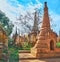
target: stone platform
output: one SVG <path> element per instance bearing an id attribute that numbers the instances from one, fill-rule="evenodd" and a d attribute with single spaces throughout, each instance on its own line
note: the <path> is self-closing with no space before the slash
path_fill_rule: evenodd
<path id="1" fill-rule="evenodd" d="M 41 59 L 43 58 L 39 59 L 35 58 L 30 52 L 31 51 L 21 50 L 23 51 L 19 51 L 19 62 L 60 62 L 60 58 L 54 57 L 56 58 L 45 58 Z"/>
<path id="2" fill-rule="evenodd" d="M 19 62 L 60 62 L 60 58 L 51 58 L 45 59 L 41 59 L 33 58 L 35 57 L 30 55 L 32 54 L 28 53 L 19 53 Z"/>
<path id="3" fill-rule="evenodd" d="M 19 54 L 19 62 L 44 62 L 46 61 L 41 61 L 37 59 L 33 56 L 32 55 L 32 54 L 26 51 L 20 51 Z"/>
<path id="4" fill-rule="evenodd" d="M 31 52 L 26 50 L 23 50 L 19 51 L 19 58 L 20 60 L 27 59 L 35 59 L 35 57 L 30 53 Z"/>

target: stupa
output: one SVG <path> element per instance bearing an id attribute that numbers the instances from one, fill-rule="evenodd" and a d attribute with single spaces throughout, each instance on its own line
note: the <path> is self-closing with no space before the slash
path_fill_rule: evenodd
<path id="1" fill-rule="evenodd" d="M 47 2 L 45 2 L 44 5 L 44 12 L 42 24 L 39 35 L 38 34 L 38 39 L 34 47 L 32 48 L 31 49 L 31 54 L 37 58 L 42 58 L 55 57 L 60 57 L 60 48 L 58 48 L 56 47 L 57 37 L 56 33 L 51 29 L 49 16 L 48 11 Z"/>
<path id="2" fill-rule="evenodd" d="M 30 40 L 29 40 L 32 45 L 34 46 L 36 42 L 37 38 L 37 35 L 39 31 L 38 26 L 38 12 L 36 11 L 34 15 L 34 22 L 33 27 L 31 33 L 29 33 L 29 36 Z"/>

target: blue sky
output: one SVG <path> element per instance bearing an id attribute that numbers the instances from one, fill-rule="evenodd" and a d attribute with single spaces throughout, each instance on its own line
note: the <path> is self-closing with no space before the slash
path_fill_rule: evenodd
<path id="1" fill-rule="evenodd" d="M 1 10 L 5 13 L 8 18 L 9 16 L 9 18 L 12 22 L 13 23 L 16 25 L 14 26 L 18 26 L 19 20 L 17 24 L 15 24 L 16 20 L 17 22 L 16 18 L 18 18 L 20 14 L 21 14 L 25 15 L 26 13 L 26 11 L 28 11 L 32 13 L 32 11 L 33 13 L 35 8 L 36 8 L 40 9 L 38 8 L 42 8 L 43 11 L 44 2 L 46 1 L 48 3 L 49 13 L 50 14 L 53 21 L 52 24 L 56 24 L 56 27 L 52 27 L 54 31 L 58 33 L 60 29 L 60 0 L 0 0 L 0 10 Z M 14 29 L 13 28 L 13 30 L 14 30 Z"/>

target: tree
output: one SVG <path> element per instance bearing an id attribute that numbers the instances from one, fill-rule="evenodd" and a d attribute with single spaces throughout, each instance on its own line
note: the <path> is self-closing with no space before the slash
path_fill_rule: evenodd
<path id="1" fill-rule="evenodd" d="M 7 33 L 7 35 L 10 35 L 12 31 L 13 26 L 14 26 L 10 21 L 8 17 L 6 17 L 5 13 L 3 13 L 0 9 L 0 26 L 1 24 L 3 28 Z"/>
<path id="2" fill-rule="evenodd" d="M 19 18 L 20 22 L 20 25 L 21 23 L 23 30 L 24 28 L 24 31 L 29 33 L 30 32 L 31 32 L 33 27 L 34 19 L 35 12 L 38 12 L 37 13 L 38 25 L 39 29 L 40 28 L 39 24 L 40 25 L 42 21 L 41 20 L 41 10 L 34 10 L 36 11 L 32 13 L 31 13 L 27 11 L 26 10 L 26 14 L 25 15 L 21 15 L 21 13 Z"/>

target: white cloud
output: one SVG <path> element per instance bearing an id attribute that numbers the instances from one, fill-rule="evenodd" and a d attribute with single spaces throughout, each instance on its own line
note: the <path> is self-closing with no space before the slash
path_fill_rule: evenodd
<path id="1" fill-rule="evenodd" d="M 20 27 L 19 23 L 20 22 L 16 20 L 16 17 L 20 16 L 18 15 L 20 14 L 25 15 L 26 14 L 26 10 L 30 12 L 31 13 L 35 11 L 34 9 L 36 8 L 40 8 L 42 4 L 38 1 L 37 0 L 37 4 L 33 4 L 31 1 L 27 6 L 26 8 L 24 5 L 20 4 L 19 3 L 17 0 L 13 0 L 14 3 L 12 3 L 12 0 L 10 0 L 11 2 L 6 1 L 8 0 L 0 0 L 0 10 L 4 12 L 5 13 L 8 18 L 9 16 L 9 18 L 12 22 L 13 23 L 15 24 L 13 25 Z M 13 4 L 16 4 L 18 7 L 13 6 Z M 15 23 L 16 22 L 18 23 Z M 14 29 L 13 28 L 13 30 L 14 30 Z"/>
<path id="2" fill-rule="evenodd" d="M 9 4 L 7 0 L 0 0 L 0 10 L 2 10 L 10 19 L 11 20 L 13 21 L 16 20 L 16 17 L 20 12 L 21 14 L 25 14 L 26 11 L 25 11 L 25 8 L 28 9 L 31 12 L 34 11 L 34 8 L 40 8 L 41 5 L 41 3 L 38 4 L 32 5 L 29 3 L 29 5 L 26 7 L 20 4 L 19 3 L 17 0 L 13 0 L 13 2 L 15 2 L 18 7 L 15 7 Z M 11 1 L 10 3 L 12 3 L 12 0 L 10 0 Z M 14 3 L 13 4 L 14 4 Z M 15 13 L 15 14 L 14 14 Z"/>
<path id="3" fill-rule="evenodd" d="M 43 5 L 39 2 L 39 0 L 36 0 L 37 4 L 34 4 L 32 2 L 29 3 L 26 8 L 24 5 L 19 4 L 19 2 L 17 0 L 13 0 L 14 3 L 12 3 L 12 0 L 10 0 L 11 2 L 8 2 L 7 0 L 0 0 L 0 10 L 2 10 L 5 13 L 7 17 L 9 17 L 9 18 L 14 24 L 16 28 L 16 26 L 19 26 L 20 29 L 19 21 L 16 20 L 16 17 L 19 16 L 19 14 L 25 15 L 26 14 L 26 10 L 29 11 L 30 13 L 33 13 L 35 10 L 34 10 L 35 8 L 40 8 Z M 55 28 L 53 28 L 56 31 L 58 30 L 59 31 L 60 28 L 59 27 L 60 27 L 60 23 L 59 23 L 60 22 L 60 15 L 59 15 L 52 11 L 50 11 L 51 17 L 52 17 L 52 19 L 54 20 L 53 23 L 55 23 L 57 25 Z M 15 5 L 16 4 L 18 7 L 13 6 L 13 4 Z M 17 22 L 16 24 L 15 22 Z M 15 30 L 14 28 L 13 30 Z M 14 3 L 16 3 L 14 4 Z"/>
<path id="4" fill-rule="evenodd" d="M 5 0 L 3 1 L 3 0 L 0 0 L 0 10 L 3 11 L 6 14 L 7 17 L 9 17 L 12 22 L 16 20 L 16 15 L 12 13 L 12 12 L 14 12 L 17 13 L 17 9 L 15 7 L 11 6 L 8 4 L 7 0 Z M 12 12 L 11 11 L 12 11 Z"/>
<path id="5" fill-rule="evenodd" d="M 54 26 L 52 27 L 54 31 L 58 34 L 60 29 L 60 22 L 59 24 L 60 20 L 60 15 L 52 11 L 50 11 L 50 14 L 52 19 L 52 23 Z M 55 24 L 56 25 L 54 25 L 54 24 Z"/>

